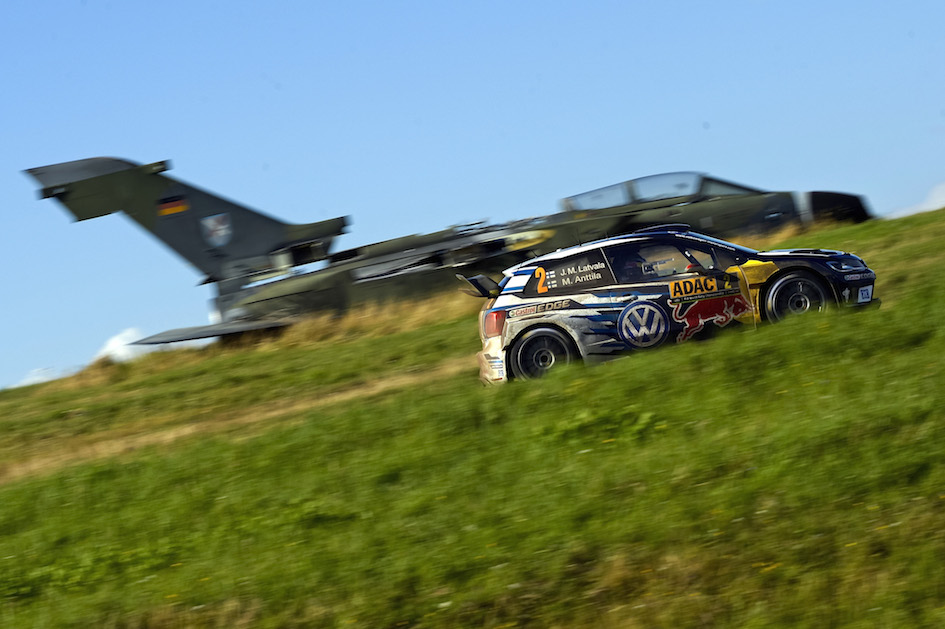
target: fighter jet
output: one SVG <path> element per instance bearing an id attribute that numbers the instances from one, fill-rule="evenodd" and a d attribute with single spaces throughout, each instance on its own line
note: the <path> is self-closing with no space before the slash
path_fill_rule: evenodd
<path id="1" fill-rule="evenodd" d="M 803 193 L 767 192 L 695 173 L 671 173 L 632 180 L 563 199 L 559 213 L 495 225 L 481 223 L 463 225 L 424 235 L 413 235 L 333 253 L 333 240 L 345 232 L 347 216 L 298 226 L 287 223 L 163 174 L 171 168 L 168 161 L 142 165 L 123 159 L 97 157 L 25 170 L 42 186 L 40 197 L 58 200 L 79 222 L 121 211 L 195 267 L 216 290 L 212 324 L 168 331 L 136 341 L 144 345 L 232 335 L 289 326 L 305 313 L 321 310 L 343 311 L 365 301 L 414 296 L 455 285 L 455 275 L 496 274 L 517 262 L 562 248 L 656 224 L 686 222 L 705 233 L 722 236 L 748 231 L 763 231 L 792 222 L 809 223 L 820 217 L 859 221 L 870 217 L 861 198 L 853 195 L 821 192 Z M 322 263 L 322 269 L 303 270 L 314 263 Z"/>

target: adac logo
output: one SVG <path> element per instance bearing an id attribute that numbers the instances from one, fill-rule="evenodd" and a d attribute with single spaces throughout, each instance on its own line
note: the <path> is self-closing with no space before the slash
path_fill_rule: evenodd
<path id="1" fill-rule="evenodd" d="M 692 279 L 680 280 L 675 281 L 670 284 L 670 298 L 677 298 L 716 292 L 718 288 L 716 279 L 711 277 L 700 277 Z"/>
<path id="2" fill-rule="evenodd" d="M 233 233 L 232 225 L 230 217 L 228 213 L 222 213 L 206 217 L 201 219 L 201 228 L 204 239 L 211 247 L 216 248 L 224 247 L 231 241 Z"/>
<path id="3" fill-rule="evenodd" d="M 669 320 L 663 309 L 653 302 L 641 301 L 627 306 L 618 317 L 617 326 L 620 338 L 627 344 L 633 347 L 644 349 L 658 346 L 666 339 L 669 329 Z"/>

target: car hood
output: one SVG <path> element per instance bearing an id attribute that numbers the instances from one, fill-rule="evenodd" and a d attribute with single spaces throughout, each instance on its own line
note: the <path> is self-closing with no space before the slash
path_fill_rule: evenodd
<path id="1" fill-rule="evenodd" d="M 774 250 L 758 252 L 757 257 L 764 258 L 777 259 L 787 257 L 808 257 L 829 258 L 839 256 L 851 255 L 842 251 L 823 249 L 786 249 L 784 250 Z"/>

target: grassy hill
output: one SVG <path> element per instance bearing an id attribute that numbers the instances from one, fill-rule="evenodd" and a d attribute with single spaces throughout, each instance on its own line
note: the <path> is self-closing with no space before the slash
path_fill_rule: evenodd
<path id="1" fill-rule="evenodd" d="M 945 323 L 945 210 L 898 220 L 830 228 L 776 244 L 852 249 L 877 270 L 882 309 L 804 318 L 623 358 L 597 367 L 570 366 L 541 381 L 487 389 L 476 382 L 476 300 L 458 294 L 414 304 L 371 307 L 340 320 L 315 319 L 279 340 L 239 348 L 160 352 L 128 364 L 99 363 L 72 378 L 0 393 L 0 627 L 939 627 L 945 625 Z"/>

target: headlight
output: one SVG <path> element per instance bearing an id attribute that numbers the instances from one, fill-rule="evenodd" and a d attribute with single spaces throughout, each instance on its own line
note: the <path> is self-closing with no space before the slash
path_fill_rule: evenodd
<path id="1" fill-rule="evenodd" d="M 867 267 L 863 261 L 857 258 L 847 258 L 849 259 L 827 261 L 829 267 L 836 271 L 841 272 L 861 271 L 867 269 Z"/>

